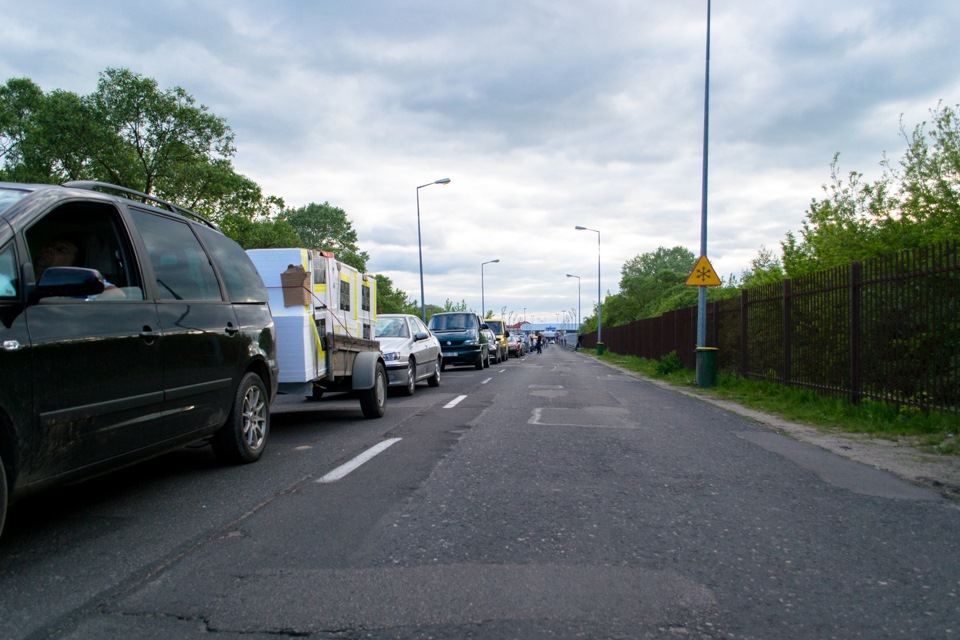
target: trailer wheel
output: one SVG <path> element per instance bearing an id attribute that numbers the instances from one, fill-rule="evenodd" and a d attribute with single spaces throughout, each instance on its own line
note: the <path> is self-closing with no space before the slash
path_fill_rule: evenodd
<path id="1" fill-rule="evenodd" d="M 377 362 L 374 384 L 370 389 L 364 390 L 360 392 L 360 404 L 363 415 L 367 418 L 380 418 L 385 414 L 385 410 L 387 390 L 387 375 L 383 364 Z"/>

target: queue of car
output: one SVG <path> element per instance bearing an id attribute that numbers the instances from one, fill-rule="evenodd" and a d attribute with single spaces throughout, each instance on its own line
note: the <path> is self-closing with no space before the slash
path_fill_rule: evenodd
<path id="1" fill-rule="evenodd" d="M 353 394 L 367 418 L 383 416 L 388 384 L 411 396 L 420 381 L 437 388 L 442 371 L 451 366 L 487 367 L 523 353 L 501 320 L 483 320 L 472 312 L 435 313 L 427 325 L 416 315 L 375 313 L 375 279 L 335 261 L 331 253 L 297 249 L 245 251 L 208 220 L 166 201 L 116 185 L 77 181 L 60 185 L 0 183 L 0 478 L 0 533 L 10 501 L 43 489 L 88 478 L 197 442 L 207 442 L 221 461 L 248 464 L 262 457 L 270 432 L 270 407 L 278 393 L 297 393 L 318 401 L 325 392 Z M 333 353 L 352 353 L 348 368 L 337 367 Z M 354 328 L 349 318 L 361 319 Z"/>

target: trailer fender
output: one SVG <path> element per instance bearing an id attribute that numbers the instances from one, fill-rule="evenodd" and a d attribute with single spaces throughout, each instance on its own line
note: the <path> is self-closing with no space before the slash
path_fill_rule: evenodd
<path id="1" fill-rule="evenodd" d="M 365 351 L 358 353 L 354 362 L 352 380 L 352 390 L 363 390 L 372 388 L 375 383 L 377 367 L 378 363 L 384 366 L 382 357 L 380 351 Z"/>

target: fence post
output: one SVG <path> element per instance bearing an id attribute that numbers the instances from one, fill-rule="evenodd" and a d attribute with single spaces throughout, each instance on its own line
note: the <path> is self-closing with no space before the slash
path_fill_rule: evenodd
<path id="1" fill-rule="evenodd" d="M 788 278 L 783 280 L 783 366 L 782 379 L 784 385 L 790 385 L 792 377 L 792 309 L 791 286 L 791 280 Z"/>
<path id="2" fill-rule="evenodd" d="M 740 314 L 740 375 L 745 378 L 749 370 L 748 355 L 748 289 L 741 289 Z"/>
<path id="3" fill-rule="evenodd" d="M 851 400 L 853 404 L 859 404 L 861 397 L 861 299 L 862 277 L 862 262 L 854 261 L 851 265 L 851 280 L 850 351 L 850 374 Z"/>

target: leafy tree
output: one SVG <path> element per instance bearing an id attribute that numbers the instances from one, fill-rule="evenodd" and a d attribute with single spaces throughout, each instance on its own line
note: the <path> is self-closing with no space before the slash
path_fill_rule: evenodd
<path id="1" fill-rule="evenodd" d="M 623 300 L 609 298 L 603 309 L 611 306 L 609 324 L 613 326 L 656 315 L 662 312 L 664 301 L 678 295 L 686 295 L 688 288 L 685 282 L 696 263 L 696 257 L 691 251 L 683 247 L 678 246 L 671 248 L 659 247 L 656 251 L 636 256 L 627 262 L 621 269 L 620 289 Z"/>
<path id="2" fill-rule="evenodd" d="M 294 229 L 288 224 L 283 221 L 276 221 L 267 219 L 251 220 L 237 216 L 226 219 L 219 227 L 227 235 L 239 243 L 244 249 L 297 247 L 302 244 Z"/>
<path id="3" fill-rule="evenodd" d="M 36 127 L 35 119 L 44 105 L 44 96 L 42 90 L 30 80 L 25 78 L 15 78 L 7 81 L 6 85 L 0 86 L 0 157 L 3 161 L 2 172 L 4 179 L 14 181 L 36 181 L 29 178 L 35 175 L 26 169 L 33 155 L 30 145 Z"/>
<path id="4" fill-rule="evenodd" d="M 783 280 L 785 276 L 781 261 L 773 252 L 762 245 L 756 256 L 750 263 L 750 269 L 742 272 L 739 286 L 746 288 Z M 735 278 L 731 277 L 731 284 L 736 284 Z"/>
<path id="5" fill-rule="evenodd" d="M 444 308 L 437 305 L 430 304 L 426 304 L 424 307 L 425 314 L 428 321 L 432 316 L 436 314 L 445 312 Z"/>
<path id="6" fill-rule="evenodd" d="M 382 275 L 376 275 L 377 287 L 377 303 L 378 313 L 406 313 L 419 316 L 420 312 L 419 304 L 414 300 L 409 298 L 406 292 L 394 288 L 392 281 L 389 277 Z"/>
<path id="7" fill-rule="evenodd" d="M 784 271 L 790 277 L 952 238 L 960 237 L 960 129 L 956 109 L 940 105 L 930 113 L 932 122 L 923 122 L 908 133 L 901 122 L 901 133 L 907 144 L 907 150 L 897 165 L 884 159 L 885 173 L 875 182 L 865 182 L 861 173 L 851 171 L 844 180 L 839 174 L 837 153 L 831 164 L 831 182 L 823 186 L 825 198 L 812 200 L 798 236 L 790 231 L 782 243 Z"/>
<path id="8" fill-rule="evenodd" d="M 323 204 L 311 203 L 301 207 L 284 211 L 279 218 L 286 221 L 294 228 L 306 247 L 332 251 L 339 260 L 356 268 L 365 273 L 369 255 L 357 247 L 358 236 L 344 210 L 325 202 Z"/>
<path id="9" fill-rule="evenodd" d="M 901 135 L 907 140 L 908 148 L 897 168 L 886 163 L 893 179 L 901 184 L 899 214 L 885 219 L 886 232 L 900 236 L 902 243 L 912 247 L 960 236 L 960 121 L 956 109 L 941 105 L 931 111 L 932 122 L 918 124 L 909 135 L 901 124 Z"/>
<path id="10" fill-rule="evenodd" d="M 108 69 L 101 74 L 96 92 L 86 97 L 58 90 L 45 94 L 30 79 L 10 79 L 0 90 L 0 153 L 3 159 L 1 174 L 5 180 L 56 183 L 79 179 L 103 181 L 158 196 L 196 211 L 221 223 L 234 215 L 265 225 L 284 207 L 281 199 L 262 195 L 259 185 L 235 172 L 229 159 L 235 154 L 234 135 L 223 119 L 212 114 L 179 86 L 162 92 L 155 81 L 124 69 Z"/>
<path id="11" fill-rule="evenodd" d="M 462 312 L 468 310 L 468 306 L 464 298 L 459 303 L 455 303 L 449 299 L 446 299 L 444 304 L 442 308 L 442 312 Z"/>
<path id="12" fill-rule="evenodd" d="M 100 77 L 97 90 L 86 102 L 99 127 L 90 129 L 91 137 L 88 141 L 92 165 L 97 176 L 115 184 L 126 186 L 150 194 L 159 186 L 166 192 L 184 193 L 183 184 L 194 182 L 193 172 L 205 173 L 206 165 L 235 156 L 234 135 L 223 119 L 210 113 L 182 88 L 177 87 L 164 91 L 159 89 L 156 81 L 124 69 L 108 68 Z"/>

